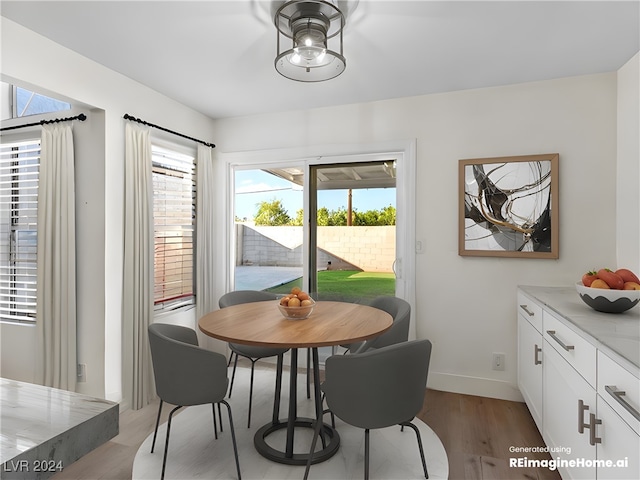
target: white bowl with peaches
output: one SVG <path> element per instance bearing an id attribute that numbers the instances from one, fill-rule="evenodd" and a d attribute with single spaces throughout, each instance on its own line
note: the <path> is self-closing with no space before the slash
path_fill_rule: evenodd
<path id="1" fill-rule="evenodd" d="M 291 292 L 278 300 L 278 307 L 283 316 L 288 319 L 299 320 L 308 318 L 311 314 L 315 306 L 315 301 L 311 298 L 309 294 L 303 291 L 298 287 L 293 287 Z"/>
<path id="2" fill-rule="evenodd" d="M 632 308 L 640 303 L 640 281 L 634 272 L 623 268 L 614 271 L 606 268 L 590 271 L 583 275 L 581 281 L 576 282 L 576 289 L 581 299 L 594 310 L 606 313 L 622 313 Z"/>

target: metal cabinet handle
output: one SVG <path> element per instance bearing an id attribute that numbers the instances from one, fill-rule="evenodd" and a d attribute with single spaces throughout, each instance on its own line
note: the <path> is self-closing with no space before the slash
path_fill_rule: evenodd
<path id="1" fill-rule="evenodd" d="M 543 351 L 542 350 L 537 344 L 534 344 L 534 365 L 538 365 L 542 364 L 542 362 L 539 358 L 539 353 Z"/>
<path id="2" fill-rule="evenodd" d="M 579 399 L 578 402 L 578 433 L 583 434 L 584 432 L 584 428 L 590 428 L 590 423 L 584 423 L 584 412 L 589 410 L 589 405 L 584 404 L 583 400 Z"/>
<path id="3" fill-rule="evenodd" d="M 575 347 L 572 345 L 567 345 L 560 339 L 556 336 L 556 331 L 554 330 L 547 330 L 547 334 L 549 334 L 564 350 L 569 351 L 574 349 Z"/>
<path id="4" fill-rule="evenodd" d="M 622 397 L 626 395 L 626 391 L 618 390 L 616 386 L 605 385 L 605 391 L 608 393 L 624 408 L 637 420 L 640 421 L 640 413 L 623 398 Z"/>
<path id="5" fill-rule="evenodd" d="M 602 419 L 597 419 L 595 414 L 591 413 L 590 416 L 590 421 L 589 425 L 590 431 L 590 440 L 589 438 L 590 445 L 594 446 L 599 443 L 601 443 L 602 439 L 596 436 L 596 425 L 602 424 Z"/>
<path id="6" fill-rule="evenodd" d="M 534 316 L 535 314 L 535 313 L 530 311 L 527 307 L 527 305 L 522 305 L 521 303 L 520 308 L 522 309 L 530 316 Z"/>

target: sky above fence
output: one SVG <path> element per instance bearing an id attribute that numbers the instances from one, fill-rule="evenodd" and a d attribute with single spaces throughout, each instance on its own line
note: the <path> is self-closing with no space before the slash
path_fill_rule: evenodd
<path id="1" fill-rule="evenodd" d="M 251 220 L 258 210 L 258 205 L 264 201 L 280 200 L 290 216 L 295 217 L 297 211 L 303 207 L 303 192 L 301 187 L 293 183 L 260 170 L 247 170 L 245 171 L 236 171 L 235 184 L 235 217 Z M 396 206 L 396 188 L 379 188 L 375 189 L 352 189 L 352 203 L 353 209 L 362 212 L 370 210 L 380 210 L 389 206 Z M 318 194 L 318 208 L 325 207 L 330 211 L 348 207 L 348 190 L 321 190 Z"/>

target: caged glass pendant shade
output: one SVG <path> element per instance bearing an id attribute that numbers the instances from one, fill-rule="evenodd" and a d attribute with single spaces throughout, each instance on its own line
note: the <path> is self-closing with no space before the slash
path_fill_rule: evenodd
<path id="1" fill-rule="evenodd" d="M 345 17 L 336 5 L 324 0 L 293 0 L 284 4 L 277 10 L 274 20 L 277 31 L 277 56 L 274 63 L 277 71 L 285 77 L 293 80 L 305 82 L 316 82 L 328 80 L 337 77 L 346 69 L 346 60 L 343 54 L 342 34 L 345 23 Z M 284 37 L 283 43 L 290 44 L 291 48 L 281 51 L 281 37 Z M 334 51 L 329 48 L 329 40 L 338 45 L 338 51 Z"/>

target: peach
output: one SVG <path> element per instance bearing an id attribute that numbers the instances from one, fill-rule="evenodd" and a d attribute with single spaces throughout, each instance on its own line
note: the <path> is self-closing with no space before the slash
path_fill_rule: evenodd
<path id="1" fill-rule="evenodd" d="M 610 286 L 604 280 L 600 279 L 597 279 L 593 281 L 591 285 L 591 288 L 610 289 Z"/>
<path id="2" fill-rule="evenodd" d="M 301 301 L 298 298 L 294 297 L 289 300 L 288 305 L 290 307 L 298 307 L 301 305 Z"/>

